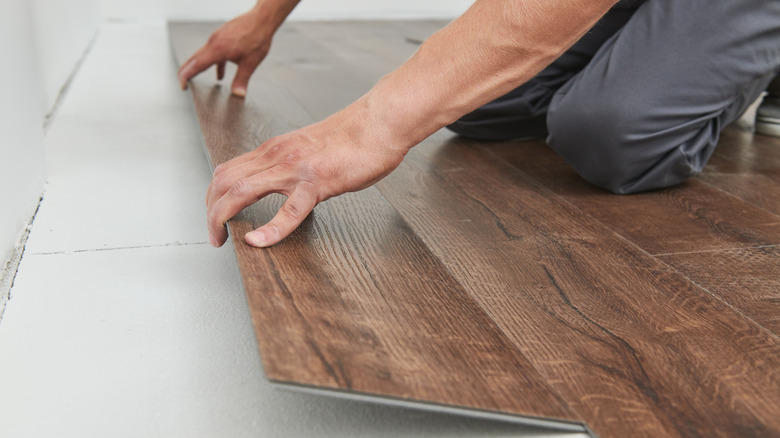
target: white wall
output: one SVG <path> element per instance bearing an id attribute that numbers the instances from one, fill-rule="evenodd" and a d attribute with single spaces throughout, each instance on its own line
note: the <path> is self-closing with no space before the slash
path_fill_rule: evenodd
<path id="1" fill-rule="evenodd" d="M 6 65 L 0 69 L 0 179 L 0 270 L 4 267 L 34 211 L 43 190 L 45 171 L 43 119 L 52 107 L 58 95 L 98 28 L 99 22 L 99 0 L 0 0 L 0 55 Z"/>
<path id="2" fill-rule="evenodd" d="M 11 255 L 17 240 L 35 209 L 43 187 L 44 177 L 44 157 L 42 124 L 43 110 L 40 89 L 40 81 L 31 22 L 31 12 L 27 0 L 1 0 L 0 5 L 0 55 L 4 59 L 5 67 L 0 69 L 0 148 L 0 268 L 4 267 Z"/>
<path id="3" fill-rule="evenodd" d="M 37 44 L 37 53 L 41 74 L 44 107 L 47 111 L 51 109 L 61 89 L 72 73 L 74 68 L 98 30 L 100 19 L 100 0 L 31 0 L 34 37 Z"/>
<path id="4" fill-rule="evenodd" d="M 302 0 L 289 19 L 341 19 L 364 18 L 449 18 L 457 16 L 467 9 L 474 0 Z M 102 13 L 104 18 L 114 20 L 156 19 L 228 19 L 249 9 L 256 2 L 253 0 L 102 0 Z"/>

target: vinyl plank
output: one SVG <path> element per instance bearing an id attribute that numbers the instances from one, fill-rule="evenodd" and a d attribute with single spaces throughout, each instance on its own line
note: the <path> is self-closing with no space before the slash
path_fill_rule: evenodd
<path id="1" fill-rule="evenodd" d="M 778 362 L 779 340 L 657 260 L 619 238 L 513 168 L 468 145 L 455 143 L 440 145 L 424 143 L 407 155 L 407 164 L 378 184 L 382 192 L 490 315 L 599 436 L 759 436 L 780 434 L 777 364 L 767 367 L 765 361 Z M 758 386 L 755 379 L 765 379 Z"/>
<path id="2" fill-rule="evenodd" d="M 286 243 L 267 250 L 255 250 L 234 239 L 268 378 L 398 398 L 586 422 L 600 436 L 780 436 L 780 340 L 604 224 L 603 218 L 581 206 L 590 198 L 609 205 L 607 197 L 583 183 L 537 143 L 528 168 L 521 168 L 518 154 L 502 155 L 502 145 L 473 144 L 439 133 L 413 150 L 399 169 L 372 189 L 327 201 Z M 381 68 L 406 49 L 383 46 L 373 64 L 367 41 L 349 25 L 343 26 L 343 48 L 321 32 L 316 38 L 301 23 L 281 29 L 273 53 L 255 77 L 246 104 L 200 78 L 192 87 L 201 125 L 215 164 L 284 128 L 328 116 L 368 89 Z M 730 240 L 747 246 L 771 240 L 771 225 L 759 226 L 752 241 L 739 241 L 739 232 L 719 230 L 729 221 L 707 211 L 699 215 L 716 224 L 699 233 L 717 249 Z M 275 204 L 266 202 L 250 208 L 230 224 L 234 237 L 269 218 Z M 185 53 L 182 31 L 174 32 L 176 50 Z M 708 201 L 685 194 L 686 206 Z M 204 28 L 188 28 L 205 41 Z M 666 201 L 650 200 L 646 205 L 666 207 Z M 714 193 L 733 198 L 712 187 Z"/>
<path id="3" fill-rule="evenodd" d="M 776 246 L 707 252 L 674 254 L 658 257 L 694 281 L 776 334 L 780 334 L 780 260 Z M 757 135 L 730 127 L 723 132 L 717 150 L 698 179 L 731 195 L 780 217 L 780 139 Z"/>
<path id="4" fill-rule="evenodd" d="M 710 167 L 699 177 L 683 186 L 650 193 L 621 197 L 608 194 L 586 183 L 558 156 L 542 142 L 518 142 L 488 145 L 491 151 L 504 158 L 579 208 L 644 249 L 654 253 L 670 266 L 758 323 L 777 334 L 778 328 L 775 315 L 780 314 L 777 285 L 771 280 L 776 268 L 763 248 L 773 246 L 779 235 L 769 234 L 779 209 L 773 200 L 780 200 L 780 187 L 775 180 L 780 164 L 776 157 L 780 141 L 764 138 L 757 148 L 751 135 L 731 128 L 724 131 L 725 143 L 714 153 Z M 756 281 L 750 264 L 764 259 L 766 281 Z M 766 258 L 740 256 L 735 258 L 734 254 L 756 254 Z"/>
<path id="5" fill-rule="evenodd" d="M 481 411 L 494 411 L 527 417 L 555 419 L 550 425 L 581 431 L 575 414 L 462 288 L 374 188 L 332 199 L 320 205 L 296 232 L 283 243 L 267 250 L 248 247 L 240 236 L 268 220 L 279 206 L 280 197 L 265 200 L 247 209 L 229 223 L 267 377 L 276 382 L 325 388 L 383 397 L 465 407 Z M 251 94 L 246 101 L 228 96 L 228 88 L 215 86 L 209 77 L 198 78 L 191 84 L 192 96 L 213 166 L 299 124 L 312 122 L 310 116 L 283 87 L 273 86 L 273 79 L 259 71 L 250 85 Z M 194 41 L 204 41 L 212 26 L 171 26 L 174 50 L 180 54 L 191 51 Z"/>

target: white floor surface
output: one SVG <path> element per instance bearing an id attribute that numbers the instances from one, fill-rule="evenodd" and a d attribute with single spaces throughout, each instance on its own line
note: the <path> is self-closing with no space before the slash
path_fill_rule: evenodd
<path id="1" fill-rule="evenodd" d="M 213 250 L 206 242 L 204 194 L 211 176 L 187 95 L 179 90 L 164 23 L 104 24 L 96 43 L 75 78 L 47 134 L 48 185 L 0 326 L 0 437 L 371 437 L 452 436 L 586 437 L 582 434 L 561 434 L 500 423 L 274 390 L 265 380 L 231 246 Z"/>

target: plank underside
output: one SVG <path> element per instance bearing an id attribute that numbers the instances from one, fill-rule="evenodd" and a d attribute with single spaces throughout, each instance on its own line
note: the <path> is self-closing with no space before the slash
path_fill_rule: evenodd
<path id="1" fill-rule="evenodd" d="M 780 141 L 728 128 L 705 173 L 678 187 L 632 196 L 613 196 L 584 182 L 541 141 L 486 143 L 467 141 L 441 130 L 413 149 L 397 170 L 373 187 L 323 202 L 292 236 L 270 249 L 255 249 L 242 242 L 243 234 L 269 221 L 284 199 L 274 194 L 239 213 L 229 224 L 267 377 L 277 383 L 399 403 L 411 402 L 571 430 L 587 427 L 600 437 L 780 436 L 780 169 Z M 446 23 L 431 21 L 287 23 L 276 35 L 272 52 L 253 76 L 246 99 L 229 96 L 229 81 L 219 85 L 212 68 L 191 82 L 190 91 L 212 166 L 252 149 L 270 138 L 329 116 L 367 91 L 377 79 L 414 54 L 417 42 Z M 183 61 L 205 42 L 218 23 L 172 23 L 169 27 L 175 59 Z"/>

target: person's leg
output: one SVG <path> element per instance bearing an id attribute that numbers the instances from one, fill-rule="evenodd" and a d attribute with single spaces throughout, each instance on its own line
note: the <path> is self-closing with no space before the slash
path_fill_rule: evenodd
<path id="1" fill-rule="evenodd" d="M 617 193 L 632 193 L 676 184 L 700 172 L 715 148 L 722 128 L 737 118 L 763 91 L 778 71 L 780 61 L 780 2 L 761 0 L 687 0 L 671 1 L 647 0 L 634 14 L 627 24 L 599 50 L 590 63 L 554 96 L 548 112 L 549 144 L 588 181 Z"/>
<path id="2" fill-rule="evenodd" d="M 625 24 L 637 8 L 645 0 L 622 0 L 574 46 L 552 64 L 524 85 L 464 116 L 447 128 L 463 136 L 485 140 L 501 140 L 528 137 L 543 137 L 547 136 L 546 119 L 547 109 L 554 93 L 565 83 L 587 65 L 603 43 L 607 40 Z"/>

